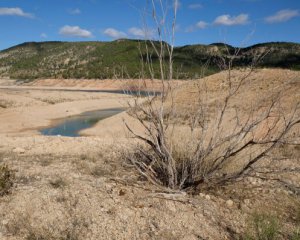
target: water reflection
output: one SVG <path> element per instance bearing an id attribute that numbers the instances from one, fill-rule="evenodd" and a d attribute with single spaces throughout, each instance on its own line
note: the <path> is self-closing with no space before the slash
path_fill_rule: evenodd
<path id="1" fill-rule="evenodd" d="M 76 137 L 80 136 L 79 133 L 81 130 L 86 129 L 91 127 L 99 121 L 119 113 L 125 110 L 124 108 L 116 108 L 112 109 L 101 110 L 86 112 L 76 116 L 71 117 L 64 119 L 58 124 L 54 126 L 40 130 L 40 131 L 42 135 L 51 136 L 56 136 L 58 135 L 72 137 Z"/>

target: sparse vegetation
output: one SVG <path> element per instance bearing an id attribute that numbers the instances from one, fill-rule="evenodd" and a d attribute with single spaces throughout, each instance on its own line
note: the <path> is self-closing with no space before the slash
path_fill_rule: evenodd
<path id="1" fill-rule="evenodd" d="M 280 227 L 278 219 L 274 216 L 268 214 L 256 213 L 250 218 L 249 223 L 249 232 L 251 233 L 246 233 L 244 238 L 242 239 L 249 240 L 274 240 L 279 239 Z"/>
<path id="2" fill-rule="evenodd" d="M 293 233 L 291 239 L 292 240 L 300 240 L 300 228 L 299 228 L 294 232 Z"/>
<path id="3" fill-rule="evenodd" d="M 147 42 L 143 40 L 130 40 L 124 39 L 110 42 L 49 42 L 37 43 L 39 42 L 26 43 L 4 50 L 0 52 L 0 68 L 6 69 L 0 73 L 2 77 L 9 77 L 17 79 L 31 80 L 38 78 L 70 78 L 101 79 L 117 77 L 120 78 L 133 78 L 137 79 L 143 76 L 152 77 L 149 73 L 141 68 L 141 61 L 145 63 L 150 55 L 155 78 L 159 78 L 159 58 L 156 53 L 150 53 L 147 57 L 147 50 L 143 48 Z M 208 75 L 221 71 L 218 67 L 217 62 L 220 57 L 229 58 L 237 49 L 231 46 L 217 43 L 208 45 L 191 45 L 180 47 L 174 47 L 173 60 L 173 77 L 179 79 L 200 78 L 203 74 Z M 277 43 L 269 43 L 256 45 L 239 50 L 239 54 L 234 58 L 234 64 L 237 68 L 249 65 L 253 56 L 258 52 L 265 51 L 270 52 L 259 65 L 261 67 L 281 67 L 291 69 L 299 70 L 300 45 L 295 43 Z M 166 50 L 163 56 L 166 59 L 170 58 Z"/>
<path id="4" fill-rule="evenodd" d="M 176 96 L 181 92 L 172 88 L 172 84 L 174 72 L 173 64 L 175 60 L 174 42 L 167 44 L 165 40 L 174 37 L 176 21 L 176 8 L 171 18 L 172 22 L 169 27 L 167 23 L 166 14 L 162 14 L 167 7 L 166 1 L 152 2 L 151 9 L 153 20 L 157 27 L 160 44 L 150 41 L 148 48 L 150 53 L 155 52 L 158 57 L 160 69 L 160 79 L 163 87 L 160 95 L 154 98 L 149 97 L 141 103 L 137 99 L 133 104 L 129 104 L 131 116 L 138 120 L 145 133 L 138 133 L 130 125 L 126 125 L 132 136 L 144 143 L 136 146 L 136 151 L 128 157 L 139 173 L 157 186 L 163 186 L 173 190 L 181 190 L 191 188 L 211 188 L 229 183 L 253 173 L 257 164 L 280 143 L 284 142 L 285 137 L 291 129 L 300 124 L 300 118 L 299 114 L 300 106 L 299 102 L 293 102 L 287 112 L 281 100 L 285 94 L 285 90 L 291 87 L 288 83 L 281 89 L 275 89 L 259 98 L 251 99 L 249 104 L 239 105 L 241 100 L 247 92 L 251 76 L 258 64 L 262 62 L 267 53 L 263 50 L 249 55 L 249 61 L 246 67 L 238 71 L 233 69 L 242 49 L 236 49 L 226 45 L 221 46 L 226 55 L 218 55 L 216 60 L 220 69 L 224 70 L 222 77 L 222 83 L 217 87 L 221 90 L 218 96 L 213 95 L 211 83 L 201 80 L 195 81 L 193 87 L 194 101 L 181 106 L 181 99 Z M 187 123 L 184 127 L 178 117 L 182 111 L 187 111 Z M 149 76 L 155 76 L 152 63 L 148 61 L 145 68 L 149 71 Z M 180 128 L 185 128 L 184 134 L 180 134 Z M 167 51 L 169 58 L 164 58 Z M 183 147 L 179 148 L 180 143 Z"/>
<path id="5" fill-rule="evenodd" d="M 52 187 L 55 188 L 63 188 L 67 185 L 66 181 L 62 178 L 58 176 L 56 177 L 55 178 L 50 180 L 49 182 Z"/>
<path id="6" fill-rule="evenodd" d="M 4 108 L 5 109 L 13 106 L 13 102 L 7 100 L 1 99 L 0 100 L 0 108 Z"/>
<path id="7" fill-rule="evenodd" d="M 30 208 L 29 206 L 23 211 L 14 212 L 14 217 L 7 227 L 7 230 L 12 234 L 16 236 L 18 235 L 22 236 L 22 239 L 31 240 L 58 240 L 56 239 L 65 240 L 73 240 L 86 239 L 87 233 L 89 226 L 89 216 L 86 216 L 82 210 L 78 208 L 79 201 L 79 197 L 67 191 L 62 193 L 62 196 L 57 206 L 58 211 L 51 215 L 52 208 L 50 211 L 45 204 L 42 209 L 38 209 L 44 214 L 40 215 L 36 208 Z M 51 204 L 51 201 L 46 203 Z"/>
<path id="8" fill-rule="evenodd" d="M 244 49 L 238 49 L 222 43 L 177 47 L 167 34 L 175 32 L 176 24 L 177 0 L 153 0 L 148 2 L 153 9 L 149 9 L 159 32 L 159 41 L 121 40 L 110 42 L 90 42 L 72 43 L 60 42 L 28 43 L 0 52 L 0 68 L 3 75 L 29 79 L 50 77 L 61 78 L 136 78 L 113 85 L 128 92 L 143 91 L 150 94 L 129 96 L 107 93 L 75 92 L 28 90 L 11 91 L 0 100 L 1 123 L 0 159 L 0 239 L 29 240 L 172 239 L 300 240 L 300 160 L 300 127 L 300 72 L 274 69 L 256 71 L 255 66 L 282 66 L 293 69 L 299 65 L 299 44 L 285 43 L 260 44 Z M 52 117 L 63 118 L 95 107 L 106 108 L 118 101 L 123 104 L 128 101 L 129 111 L 98 123 L 84 137 L 42 136 L 34 132 L 35 127 L 49 124 Z M 57 87 L 61 83 L 78 87 L 98 89 L 97 81 L 47 80 L 42 79 L 31 85 L 43 84 Z M 162 87 L 161 94 L 152 95 L 145 84 L 155 79 L 154 84 Z M 177 78 L 201 78 L 194 81 L 172 81 Z M 213 76 L 203 77 L 221 70 L 225 70 Z M 117 81 L 108 80 L 103 82 L 108 85 Z M 172 16 L 171 1 L 175 8 Z M 270 51 L 270 57 L 263 53 Z M 290 61 L 280 62 L 289 57 Z M 166 26 L 169 19 L 173 22 Z M 13 169 L 17 169 L 15 178 Z"/>
<path id="9" fill-rule="evenodd" d="M 14 174 L 12 170 L 6 165 L 2 165 L 4 164 L 0 165 L 0 197 L 5 195 L 9 193 L 10 193 L 12 186 L 13 188 L 14 182 Z"/>

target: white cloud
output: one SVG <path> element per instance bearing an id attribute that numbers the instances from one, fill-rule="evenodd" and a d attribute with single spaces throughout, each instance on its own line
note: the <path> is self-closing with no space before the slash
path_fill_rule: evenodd
<path id="1" fill-rule="evenodd" d="M 60 34 L 67 37 L 76 37 L 89 38 L 93 37 L 92 33 L 90 31 L 83 29 L 82 29 L 78 26 L 72 26 L 66 25 L 60 29 L 59 34 Z"/>
<path id="2" fill-rule="evenodd" d="M 208 25 L 209 24 L 203 21 L 199 21 L 196 25 L 196 28 L 203 29 L 205 29 Z"/>
<path id="3" fill-rule="evenodd" d="M 195 26 L 190 26 L 186 28 L 185 31 L 185 32 L 190 33 L 195 31 L 196 30 Z"/>
<path id="4" fill-rule="evenodd" d="M 29 13 L 24 12 L 21 8 L 15 7 L 17 8 L 0 8 L 0 15 L 17 16 L 23 17 L 34 18 L 34 15 Z"/>
<path id="5" fill-rule="evenodd" d="M 127 36 L 127 34 L 121 31 L 119 31 L 113 28 L 107 28 L 103 33 L 108 36 L 115 39 L 122 38 L 126 38 Z"/>
<path id="6" fill-rule="evenodd" d="M 195 3 L 197 4 L 192 4 L 188 5 L 188 8 L 191 9 L 199 9 L 203 7 L 202 4 L 199 4 Z"/>
<path id="7" fill-rule="evenodd" d="M 81 14 L 81 10 L 78 8 L 74 9 L 70 9 L 69 12 L 70 14 L 75 15 Z"/>
<path id="8" fill-rule="evenodd" d="M 214 24 L 219 25 L 224 25 L 228 26 L 237 25 L 243 25 L 248 23 L 249 18 L 248 14 L 241 14 L 237 16 L 236 16 L 224 15 L 219 16 L 215 19 Z"/>
<path id="9" fill-rule="evenodd" d="M 155 30 L 153 29 L 149 29 L 149 30 L 133 27 L 128 30 L 129 34 L 133 35 L 134 37 L 151 38 L 155 35 Z"/>
<path id="10" fill-rule="evenodd" d="M 40 37 L 46 39 L 48 37 L 47 34 L 43 33 L 41 33 Z"/>
<path id="11" fill-rule="evenodd" d="M 193 32 L 197 30 L 198 29 L 204 29 L 210 24 L 204 21 L 200 21 L 198 22 L 194 25 L 190 26 L 185 29 L 185 32 Z"/>
<path id="12" fill-rule="evenodd" d="M 131 28 L 130 28 L 128 32 L 132 35 L 136 36 L 137 37 L 144 37 L 145 35 L 145 31 L 142 29 L 134 27 L 133 27 Z"/>
<path id="13" fill-rule="evenodd" d="M 295 10 L 286 9 L 279 11 L 273 15 L 265 18 L 265 21 L 268 23 L 272 23 L 285 22 L 291 19 L 300 15 L 298 10 Z"/>

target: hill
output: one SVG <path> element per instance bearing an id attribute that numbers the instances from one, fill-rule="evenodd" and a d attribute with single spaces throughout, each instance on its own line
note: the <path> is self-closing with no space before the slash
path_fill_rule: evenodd
<path id="1" fill-rule="evenodd" d="M 149 77 L 147 65 L 141 64 L 146 62 L 147 56 L 145 49 L 145 41 L 139 40 L 128 40 L 123 39 L 110 42 L 34 42 L 24 43 L 7 49 L 0 52 L 0 77 L 8 77 L 16 79 L 59 78 L 81 78 L 90 79 L 94 78 L 101 79 L 117 77 L 122 78 L 138 78 L 144 74 Z M 218 72 L 219 68 L 217 62 L 221 57 L 228 58 L 235 53 L 236 48 L 229 45 L 225 45 L 221 43 L 216 43 L 208 45 L 190 45 L 174 48 L 174 77 L 180 79 L 193 78 L 197 78 L 203 74 L 204 65 L 207 64 L 204 75 L 209 75 Z M 258 66 L 263 67 L 274 67 L 300 70 L 300 44 L 294 43 L 289 43 L 279 42 L 277 43 L 264 43 L 241 49 L 234 60 L 234 65 L 238 67 L 248 65 L 255 54 L 263 52 L 269 52 Z M 158 72 L 158 59 L 155 53 L 151 52 L 151 59 L 156 77 Z M 164 57 L 168 57 L 166 53 Z"/>

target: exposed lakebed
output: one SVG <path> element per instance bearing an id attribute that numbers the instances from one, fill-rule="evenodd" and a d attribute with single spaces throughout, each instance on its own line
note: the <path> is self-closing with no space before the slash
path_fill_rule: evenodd
<path id="1" fill-rule="evenodd" d="M 79 115 L 69 117 L 65 119 L 59 120 L 57 124 L 53 126 L 41 129 L 40 132 L 42 135 L 51 136 L 56 136 L 60 135 L 61 136 L 76 137 L 80 136 L 79 132 L 84 129 L 90 128 L 94 125 L 99 121 L 112 116 L 116 114 L 120 113 L 126 110 L 125 108 L 114 108 L 112 109 L 108 109 L 100 110 L 85 112 Z"/>

